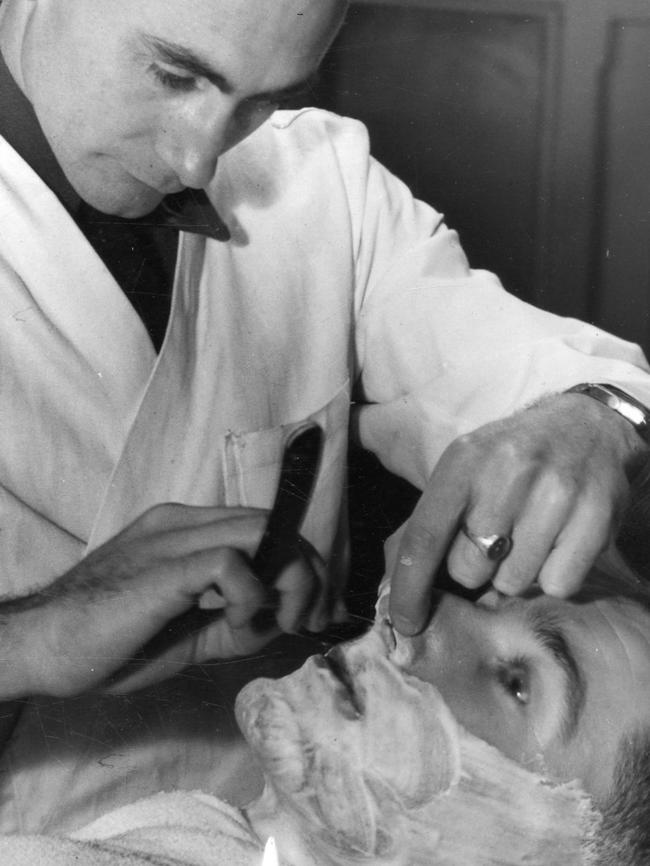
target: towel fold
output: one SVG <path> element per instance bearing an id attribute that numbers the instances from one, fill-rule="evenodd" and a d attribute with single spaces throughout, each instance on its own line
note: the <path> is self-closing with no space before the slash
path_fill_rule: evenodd
<path id="1" fill-rule="evenodd" d="M 158 794 L 111 812 L 67 838 L 47 836 L 0 836 L 0 863 L 15 866 L 260 866 L 263 854 L 262 844 L 251 828 L 242 812 L 211 796 L 200 792 L 177 792 Z"/>

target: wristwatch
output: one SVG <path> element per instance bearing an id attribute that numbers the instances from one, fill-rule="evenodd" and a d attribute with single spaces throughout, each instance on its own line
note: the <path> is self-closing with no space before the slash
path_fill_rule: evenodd
<path id="1" fill-rule="evenodd" d="M 570 388 L 564 393 L 579 393 L 590 397 L 600 402 L 619 414 L 632 424 L 644 441 L 650 444 L 650 409 L 618 387 L 609 384 L 581 383 Z"/>

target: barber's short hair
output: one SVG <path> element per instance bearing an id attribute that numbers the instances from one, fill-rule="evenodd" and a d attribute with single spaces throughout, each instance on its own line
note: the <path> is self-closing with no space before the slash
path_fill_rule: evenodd
<path id="1" fill-rule="evenodd" d="M 650 726 L 623 737 L 619 750 L 615 768 L 613 789 L 606 802 L 600 805 L 602 821 L 597 834 L 596 857 L 594 866 L 647 866 L 650 862 Z"/>

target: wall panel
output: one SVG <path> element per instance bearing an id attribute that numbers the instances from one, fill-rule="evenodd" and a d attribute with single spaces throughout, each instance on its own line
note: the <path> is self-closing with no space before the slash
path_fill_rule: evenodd
<path id="1" fill-rule="evenodd" d="M 597 291 L 594 314 L 596 319 L 650 348 L 650 21 L 632 19 L 612 21 L 609 32 L 609 55 L 604 77 L 600 171 L 601 185 L 601 230 L 597 254 Z"/>
<path id="2" fill-rule="evenodd" d="M 536 249 L 543 192 L 542 149 L 548 113 L 548 25 L 544 16 L 442 9 L 427 5 L 406 6 L 366 3 L 353 7 L 346 26 L 324 70 L 325 102 L 339 112 L 363 119 L 370 129 L 373 152 L 420 196 L 444 212 L 450 225 L 458 228 L 473 265 L 496 270 L 511 290 L 527 298 L 534 294 Z"/>
<path id="3" fill-rule="evenodd" d="M 322 100 L 329 108 L 361 118 L 369 125 L 375 154 L 422 196 L 444 212 L 450 224 L 458 228 L 473 264 L 495 270 L 510 290 L 554 312 L 593 320 L 650 348 L 650 316 L 647 236 L 650 92 L 648 67 L 650 0 L 353 0 L 350 20 L 325 63 Z"/>

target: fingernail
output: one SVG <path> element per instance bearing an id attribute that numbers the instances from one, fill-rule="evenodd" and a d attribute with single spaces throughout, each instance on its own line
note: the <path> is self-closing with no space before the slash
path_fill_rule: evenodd
<path id="1" fill-rule="evenodd" d="M 498 578 L 493 581 L 493 587 L 500 593 L 507 596 L 515 596 L 521 594 L 526 589 L 526 585 L 516 580 L 499 580 Z"/>
<path id="2" fill-rule="evenodd" d="M 567 598 L 571 593 L 567 588 L 563 580 L 545 580 L 542 585 L 543 592 L 548 595 L 559 598 Z"/>
<path id="3" fill-rule="evenodd" d="M 409 619 L 398 614 L 391 617 L 391 622 L 394 628 L 404 636 L 408 637 L 416 635 L 420 630 L 418 625 Z"/>

